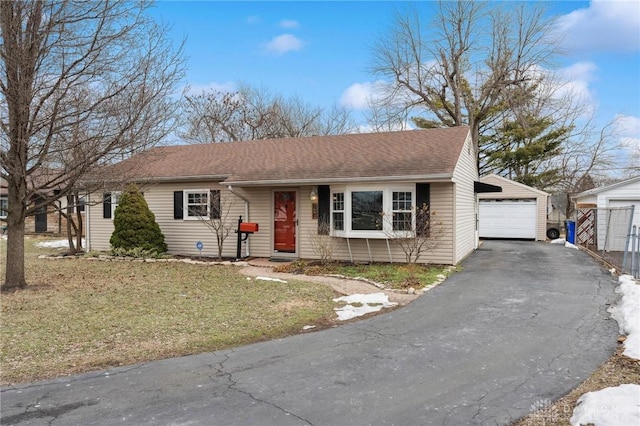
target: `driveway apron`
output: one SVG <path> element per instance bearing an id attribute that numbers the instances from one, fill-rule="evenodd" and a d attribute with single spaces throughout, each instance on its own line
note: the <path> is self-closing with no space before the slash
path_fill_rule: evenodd
<path id="1" fill-rule="evenodd" d="M 488 241 L 463 263 L 463 270 L 405 307 L 372 318 L 325 330 L 228 350 L 142 364 L 1 389 L 2 424 L 31 425 L 183 425 L 428 425 L 509 424 L 541 405 L 557 399 L 579 384 L 616 350 L 617 325 L 605 311 L 614 300 L 615 279 L 583 252 L 557 245 L 530 242 Z"/>

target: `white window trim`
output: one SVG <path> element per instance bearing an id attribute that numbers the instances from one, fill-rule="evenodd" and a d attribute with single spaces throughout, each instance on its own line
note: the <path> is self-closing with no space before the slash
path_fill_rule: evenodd
<path id="1" fill-rule="evenodd" d="M 0 200 L 4 200 L 5 202 L 5 206 L 6 210 L 4 210 L 4 211 L 8 211 L 8 196 L 2 195 L 4 196 L 0 196 Z M 8 214 L 4 214 L 0 213 L 0 218 L 2 219 L 6 219 L 7 215 Z M 1 213 L 3 210 L 0 210 Z"/>
<path id="2" fill-rule="evenodd" d="M 183 191 L 183 220 L 189 221 L 196 220 L 208 220 L 210 217 L 210 201 L 210 189 L 189 189 Z M 189 215 L 189 211 L 188 206 L 189 206 L 188 199 L 188 194 L 203 194 L 204 192 L 206 195 L 206 200 L 207 216 L 193 216 Z"/>
<path id="3" fill-rule="evenodd" d="M 358 185 L 332 186 L 330 195 L 331 205 L 330 217 L 331 225 L 331 235 L 336 237 L 351 238 L 359 238 L 382 239 L 401 237 L 406 237 L 410 231 L 392 231 L 393 221 L 392 215 L 393 211 L 393 192 L 410 192 L 412 200 L 412 227 L 415 227 L 415 213 L 416 193 L 415 184 L 384 184 L 382 185 Z M 359 192 L 362 191 L 383 191 L 383 211 L 385 215 L 391 215 L 383 220 L 383 228 L 381 231 L 361 230 L 352 230 L 352 192 Z M 333 193 L 344 193 L 344 231 L 334 230 L 333 215 L 334 211 L 333 206 Z"/>
<path id="4" fill-rule="evenodd" d="M 110 194 L 111 219 L 112 222 L 115 218 L 115 211 L 119 203 L 119 201 L 122 195 L 122 191 L 112 191 Z"/>

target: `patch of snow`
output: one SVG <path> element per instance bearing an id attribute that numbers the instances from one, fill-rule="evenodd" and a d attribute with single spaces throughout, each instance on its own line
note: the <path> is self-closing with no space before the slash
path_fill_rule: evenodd
<path id="1" fill-rule="evenodd" d="M 67 239 L 64 239 L 60 240 L 55 240 L 36 242 L 35 246 L 39 248 L 68 248 L 69 244 Z M 85 240 L 83 239 L 82 243 L 85 244 Z"/>
<path id="2" fill-rule="evenodd" d="M 565 242 L 565 247 L 568 248 L 572 248 L 578 250 L 579 250 L 578 246 L 575 245 L 571 243 L 567 242 Z"/>
<path id="3" fill-rule="evenodd" d="M 563 238 L 557 238 L 559 239 L 555 239 L 551 241 L 550 240 L 550 244 L 565 244 L 566 242 L 567 241 Z"/>
<path id="4" fill-rule="evenodd" d="M 640 359 L 640 287 L 630 275 L 623 275 L 619 277 L 620 285 L 614 290 L 622 296 L 620 300 L 616 305 L 609 308 L 608 310 L 612 317 L 618 322 L 620 333 L 627 335 L 624 345 L 625 349 L 623 354 L 634 359 Z"/>
<path id="5" fill-rule="evenodd" d="M 373 312 L 377 312 L 384 308 L 396 306 L 398 304 L 389 301 L 388 296 L 383 293 L 374 293 L 370 294 L 354 294 L 333 299 L 334 302 L 344 302 L 348 304 L 340 308 L 334 308 L 338 316 L 338 320 L 343 321 L 367 314 Z M 355 306 L 351 304 L 361 304 L 361 306 Z"/>
<path id="6" fill-rule="evenodd" d="M 581 396 L 570 420 L 571 426 L 577 426 L 585 424 L 593 424 L 596 426 L 636 426 L 640 424 L 640 385 L 634 384 L 623 384 L 619 386 L 606 388 L 599 391 L 589 392 Z"/>
<path id="7" fill-rule="evenodd" d="M 257 280 L 270 281 L 283 283 L 287 283 L 287 281 L 276 278 L 266 277 L 259 276 L 255 278 Z"/>
<path id="8" fill-rule="evenodd" d="M 570 420 L 572 426 L 578 426 L 584 424 L 593 424 L 597 426 L 623 426 L 628 425 L 636 426 L 640 424 L 640 385 L 634 384 L 623 384 L 616 387 L 610 387 L 594 392 L 589 392 L 581 396 Z M 627 335 L 624 345 L 624 355 L 634 359 L 640 359 L 640 286 L 630 275 L 623 275 L 618 278 L 620 284 L 615 291 L 621 295 L 620 301 L 614 306 L 610 307 L 608 311 L 614 319 L 618 322 L 620 333 Z"/>
<path id="9" fill-rule="evenodd" d="M 317 327 L 314 325 L 305 325 L 304 327 L 303 325 L 303 330 L 307 330 L 312 329 Z"/>

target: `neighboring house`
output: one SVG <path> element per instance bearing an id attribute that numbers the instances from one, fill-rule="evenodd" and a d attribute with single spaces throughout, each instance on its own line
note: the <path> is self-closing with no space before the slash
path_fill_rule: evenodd
<path id="1" fill-rule="evenodd" d="M 626 243 L 626 237 L 630 219 L 636 227 L 640 228 L 640 176 L 582 192 L 572 197 L 575 202 L 578 216 L 578 239 L 584 238 L 592 241 L 584 241 L 588 244 L 596 243 L 593 239 L 597 239 L 598 250 L 603 250 L 607 241 L 607 250 L 614 251 L 622 251 Z M 615 215 L 607 213 L 605 209 L 626 207 L 635 206 L 632 218 L 626 213 L 619 215 L 621 219 L 616 221 Z M 589 222 L 596 222 L 595 232 L 582 232 Z M 608 230 L 614 231 L 615 235 L 607 235 Z"/>
<path id="2" fill-rule="evenodd" d="M 244 221 L 258 223 L 259 231 L 249 237 L 242 254 L 259 257 L 296 258 L 319 258 L 310 241 L 322 230 L 322 221 L 329 222 L 334 244 L 333 260 L 403 262 L 404 254 L 390 236 L 397 232 L 400 218 L 415 220 L 415 206 L 430 205 L 433 220 L 437 220 L 446 231 L 437 249 L 421 258 L 421 262 L 457 264 L 474 250 L 477 244 L 475 230 L 476 192 L 488 187 L 477 182 L 476 156 L 467 126 L 451 128 L 379 133 L 280 139 L 198 145 L 157 147 L 115 165 L 100 174 L 141 185 L 143 194 L 163 233 L 171 254 L 198 255 L 197 241 L 204 243 L 203 255 L 215 256 L 217 248 L 215 236 L 198 216 L 210 214 L 212 201 L 232 209 L 232 222 L 242 215 Z M 89 250 L 108 250 L 120 188 L 115 186 L 92 194 L 87 217 L 87 246 Z M 236 257 L 236 236 L 233 232 L 225 242 L 223 256 Z"/>
<path id="3" fill-rule="evenodd" d="M 65 197 L 60 197 L 50 204 L 39 208 L 33 214 L 28 216 L 25 221 L 25 233 L 30 234 L 42 234 L 62 236 L 66 235 L 66 220 L 62 213 L 67 206 Z M 0 221 L 5 222 L 7 213 L 8 203 L 8 188 L 6 180 L 0 178 Z M 42 198 L 48 192 L 41 192 L 40 195 L 33 196 L 29 201 L 30 205 L 40 202 Z M 28 184 L 32 189 L 34 184 L 39 183 L 36 176 L 35 181 L 29 181 Z M 52 189 L 50 193 L 55 196 L 57 194 L 56 189 Z M 6 222 L 1 225 L 6 227 Z"/>
<path id="4" fill-rule="evenodd" d="M 501 238 L 545 240 L 547 231 L 547 213 L 548 193 L 494 174 L 490 174 L 481 178 L 481 182 L 503 187 L 501 193 L 489 193 L 479 194 L 479 238 Z"/>

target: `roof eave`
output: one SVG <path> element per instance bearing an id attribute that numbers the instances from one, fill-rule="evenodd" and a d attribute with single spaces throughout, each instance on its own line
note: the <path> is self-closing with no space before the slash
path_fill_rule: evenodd
<path id="1" fill-rule="evenodd" d="M 413 182 L 423 181 L 434 182 L 448 182 L 452 180 L 452 173 L 445 173 L 441 174 L 419 175 L 387 176 L 358 177 L 346 178 L 320 178 L 298 179 L 280 179 L 268 180 L 238 181 L 228 180 L 223 182 L 224 184 L 241 187 L 246 186 L 276 186 L 307 185 L 330 184 L 364 183 L 377 182 L 404 182 L 408 181 Z"/>
<path id="2" fill-rule="evenodd" d="M 633 183 L 640 180 L 640 176 L 635 176 L 637 177 L 630 178 L 622 181 L 607 185 L 590 189 L 574 195 L 570 196 L 571 199 L 575 199 L 583 197 L 592 195 L 596 195 L 603 192 Z"/>

